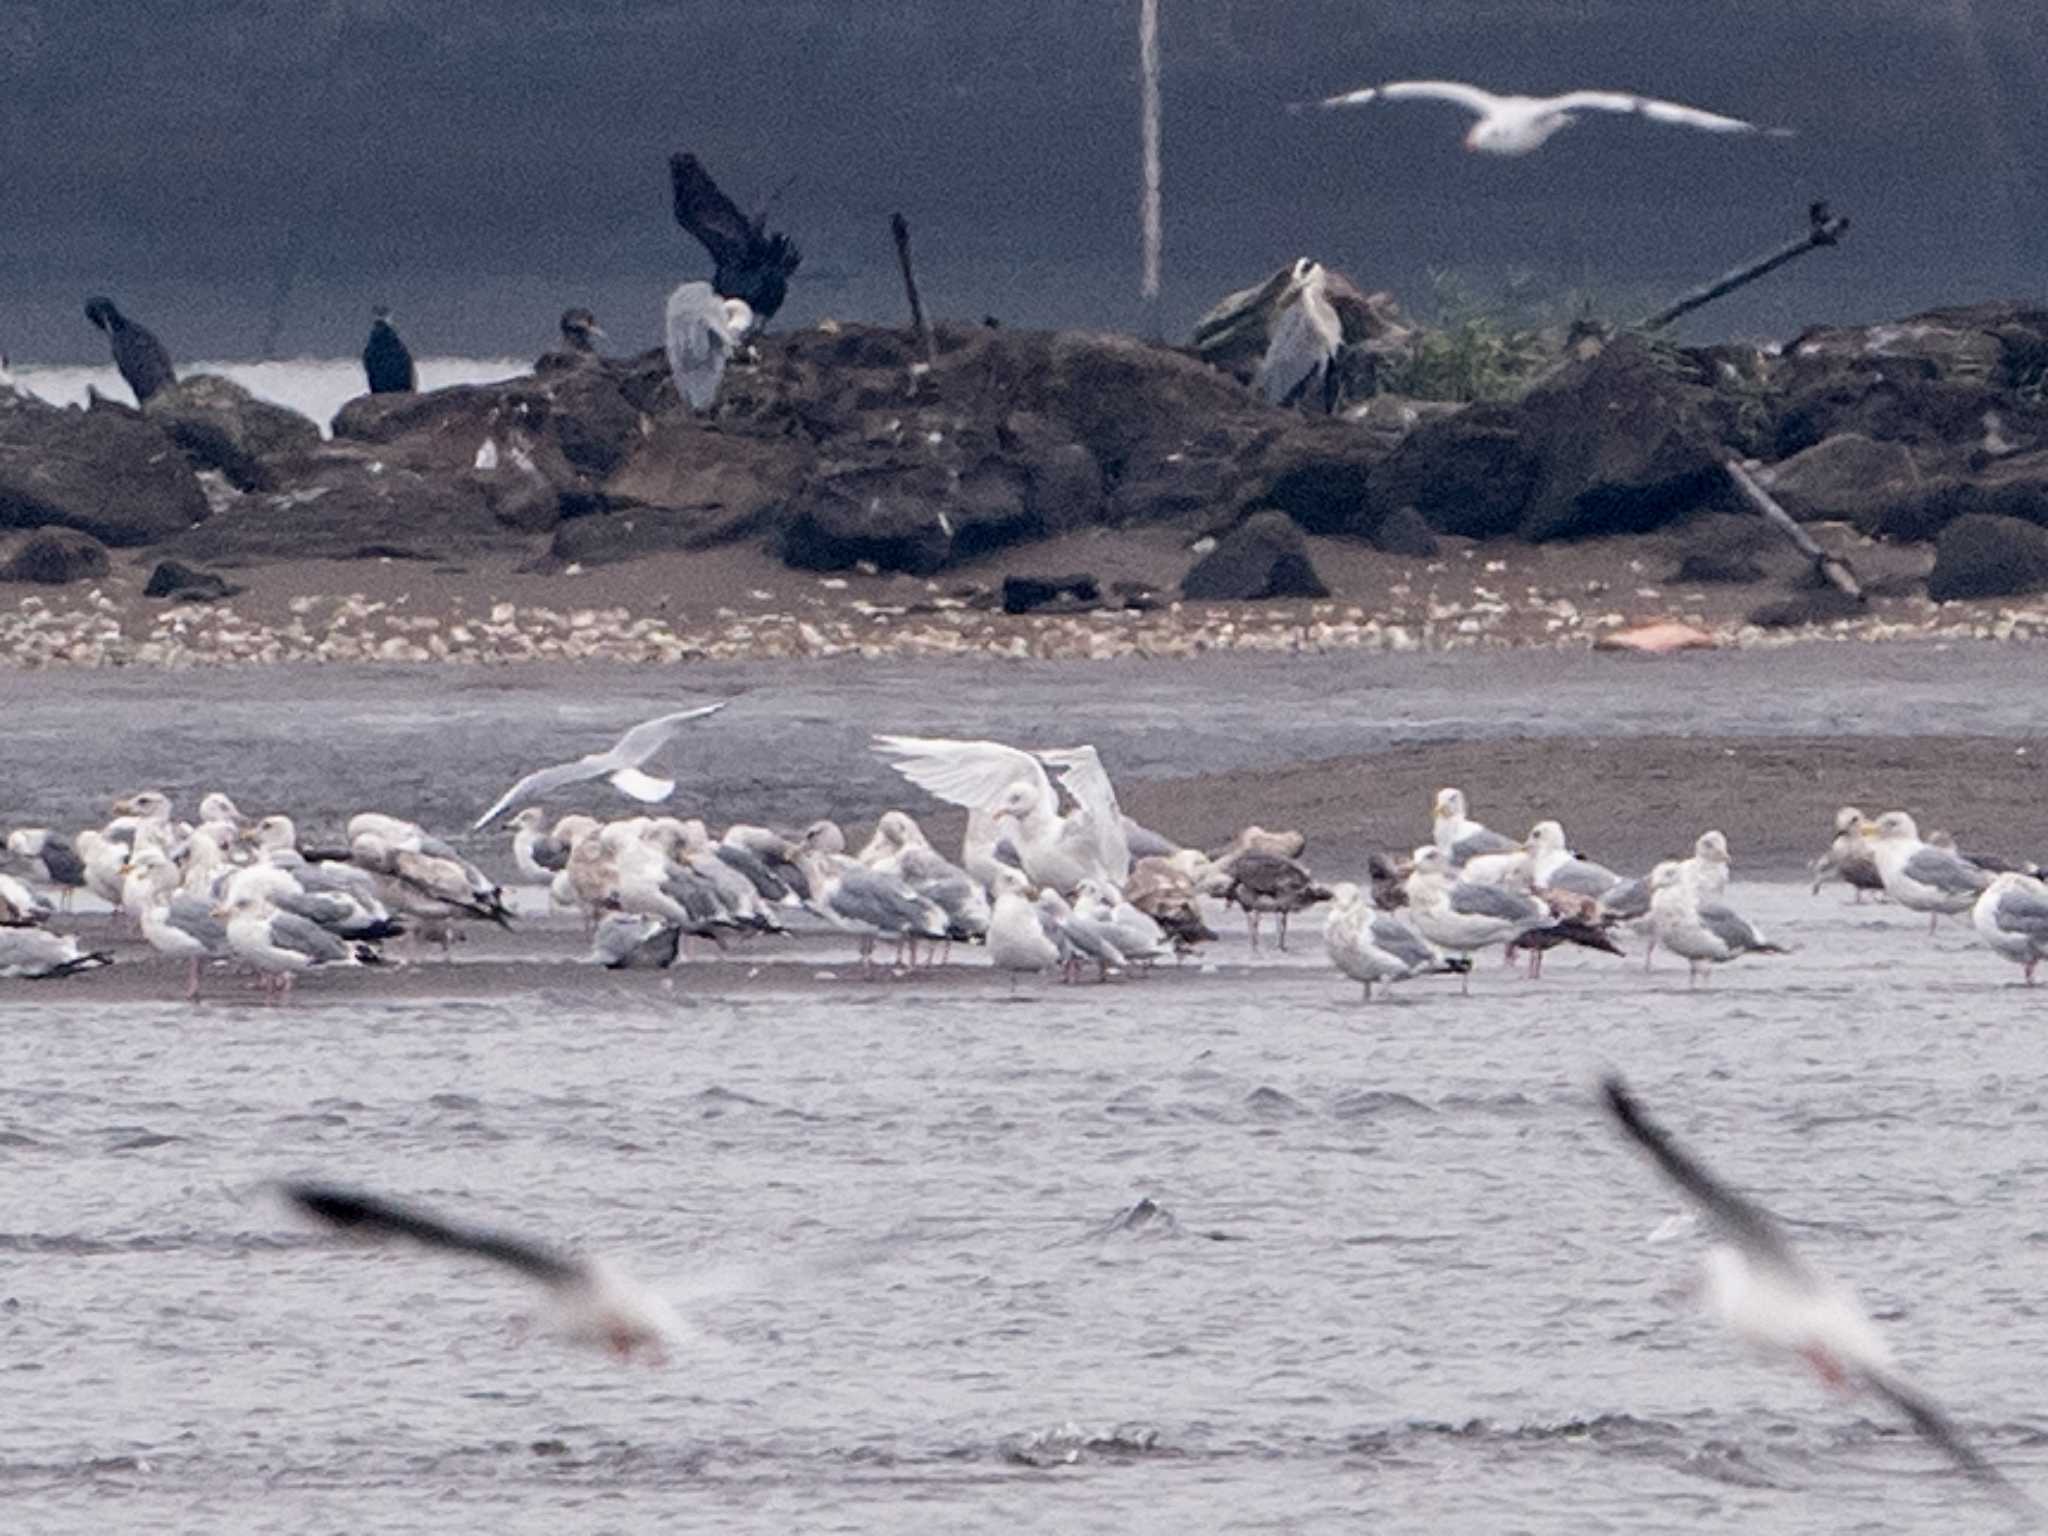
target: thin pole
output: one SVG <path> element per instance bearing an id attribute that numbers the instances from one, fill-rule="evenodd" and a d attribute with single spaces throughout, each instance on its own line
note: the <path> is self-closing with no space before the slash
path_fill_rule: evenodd
<path id="1" fill-rule="evenodd" d="M 913 323 L 926 353 L 927 362 L 936 367 L 937 355 L 935 336 L 923 310 L 913 272 L 910 251 L 910 235 L 907 221 L 900 211 L 891 216 L 891 227 Z"/>
<path id="2" fill-rule="evenodd" d="M 1753 508 L 1781 532 L 1811 561 L 1822 578 L 1851 598 L 1861 601 L 1865 596 L 1847 562 L 1826 552 L 1753 477 L 1739 461 L 1728 459 L 1723 466 L 1732 483 Z"/>
<path id="3" fill-rule="evenodd" d="M 1143 190 L 1141 204 L 1142 236 L 1141 297 L 1150 305 L 1160 296 L 1163 234 L 1161 176 L 1161 104 L 1159 36 L 1159 0 L 1140 0 L 1141 141 Z"/>

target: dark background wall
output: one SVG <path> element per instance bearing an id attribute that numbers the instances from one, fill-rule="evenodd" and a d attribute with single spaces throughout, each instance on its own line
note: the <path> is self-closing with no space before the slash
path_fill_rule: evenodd
<path id="1" fill-rule="evenodd" d="M 371 303 L 393 303 L 417 351 L 531 353 L 568 302 L 593 304 L 622 348 L 652 343 L 666 288 L 709 267 L 667 213 L 666 154 L 690 147 L 749 205 L 787 181 L 775 213 L 808 253 L 788 318 L 898 316 L 887 212 L 910 215 L 933 307 L 959 317 L 1145 327 L 1137 292 L 1135 0 L 0 0 L 0 346 L 20 362 L 101 356 L 78 305 L 88 291 L 111 292 L 185 357 L 348 352 L 359 346 Z M 1624 315 L 1796 232 L 1809 197 L 1826 195 L 1857 221 L 1850 243 L 1702 319 L 1700 333 L 1780 334 L 1810 320 L 1885 317 L 1932 304 L 2048 288 L 2048 3 L 2026 0 L 1164 0 L 1168 283 L 1158 323 L 1173 336 L 1220 293 L 1306 252 L 1426 309 L 1432 270 L 1457 270 L 1484 290 L 1514 272 L 1543 294 L 1582 288 Z M 1797 129 L 1792 141 L 1737 140 L 1617 120 L 1590 122 L 1522 161 L 1466 155 L 1456 109 L 1418 104 L 1355 113 L 1287 115 L 1286 101 L 1416 74 L 1461 77 L 1499 89 L 1634 88 Z"/>

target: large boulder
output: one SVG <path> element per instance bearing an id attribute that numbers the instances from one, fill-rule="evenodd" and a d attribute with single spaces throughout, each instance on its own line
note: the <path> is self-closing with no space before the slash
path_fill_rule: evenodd
<path id="1" fill-rule="evenodd" d="M 209 516 L 207 499 L 185 456 L 159 428 L 131 411 L 62 409 L 25 394 L 0 389 L 0 528 L 66 527 L 82 531 L 111 546 L 145 545 L 187 529 Z"/>
<path id="2" fill-rule="evenodd" d="M 1786 457 L 1843 431 L 1913 445 L 1925 461 L 1954 455 L 1985 432 L 1987 412 L 2003 417 L 2025 437 L 2048 432 L 2048 409 L 2037 399 L 2038 385 L 2048 367 L 2048 308 L 2022 302 L 2004 301 L 1932 311 L 1880 326 L 1814 328 L 1787 346 L 1775 386 L 1776 456 Z"/>
<path id="3" fill-rule="evenodd" d="M 1255 504 L 1282 510 L 1309 534 L 1372 537 L 1380 519 L 1369 495 L 1373 467 L 1387 455 L 1374 438 L 1346 421 L 1321 420 L 1305 423 L 1266 457 L 1265 484 L 1255 494 Z"/>
<path id="4" fill-rule="evenodd" d="M 1936 545 L 1934 566 L 1928 580 L 1928 595 L 1936 601 L 2026 594 L 2048 588 L 2048 528 L 2015 518 L 1974 513 L 1958 517 L 1943 529 Z"/>
<path id="5" fill-rule="evenodd" d="M 144 405 L 144 415 L 173 438 L 196 470 L 218 469 L 232 485 L 246 492 L 279 489 L 299 462 L 322 446 L 318 425 L 293 410 L 258 399 L 230 379 L 210 374 L 191 374 L 157 391 Z"/>
<path id="6" fill-rule="evenodd" d="M 216 573 L 192 567 L 174 559 L 157 562 L 144 588 L 144 597 L 167 599 L 171 601 L 216 601 L 233 597 L 244 589 Z"/>
<path id="7" fill-rule="evenodd" d="M 689 514 L 682 522 L 698 529 L 722 528 L 722 539 L 771 530 L 815 463 L 815 454 L 800 439 L 758 438 L 702 427 L 679 414 L 662 420 L 654 432 L 640 440 L 626 462 L 601 484 L 604 499 L 615 510 L 654 509 Z"/>
<path id="8" fill-rule="evenodd" d="M 1313 568 L 1301 529 L 1282 512 L 1257 512 L 1223 538 L 1189 570 L 1182 582 L 1182 596 L 1193 601 L 1249 601 L 1276 598 L 1324 598 L 1330 593 Z"/>
<path id="9" fill-rule="evenodd" d="M 1663 526 L 1725 495 L 1724 451 L 1705 418 L 1712 391 L 1695 381 L 1677 358 L 1638 337 L 1623 335 L 1530 391 L 1515 409 L 1515 423 L 1540 464 L 1517 530 L 1529 541 L 1641 532 Z"/>
<path id="10" fill-rule="evenodd" d="M 1900 443 L 1880 442 L 1857 433 L 1841 433 L 1827 438 L 1759 472 L 1757 479 L 1788 512 L 1801 521 L 1844 520 L 1868 521 L 1883 508 L 1915 494 L 1924 480 L 1910 450 Z"/>
<path id="11" fill-rule="evenodd" d="M 815 476 L 795 496 L 781 534 L 780 551 L 787 564 L 805 570 L 840 570 L 865 562 L 882 569 L 929 576 L 949 561 L 957 526 L 947 514 L 953 490 L 952 476 L 940 466 L 883 465 Z"/>
<path id="12" fill-rule="evenodd" d="M 475 476 L 422 472 L 361 449 L 328 449 L 316 457 L 288 491 L 246 495 L 202 525 L 167 543 L 167 551 L 182 559 L 232 566 L 252 560 L 390 558 L 451 561 L 490 551 L 525 548 L 525 539 L 499 522 Z"/>
<path id="13" fill-rule="evenodd" d="M 1931 477 L 1910 492 L 1870 508 L 1856 520 L 1866 533 L 1896 542 L 1918 542 L 1937 538 L 1951 522 L 1971 514 L 2010 517 L 2048 526 L 2048 449 L 1985 462 L 1973 471 Z"/>
<path id="14" fill-rule="evenodd" d="M 110 568 L 106 548 L 90 535 L 72 530 L 46 530 L 31 535 L 5 565 L 0 565 L 0 581 L 58 585 L 106 576 Z"/>
<path id="15" fill-rule="evenodd" d="M 1480 539 L 1510 534 L 1518 527 L 1539 467 L 1537 456 L 1521 435 L 1513 409 L 1503 405 L 1481 404 L 1420 424 L 1370 476 L 1367 489 L 1368 521 L 1375 526 L 1400 507 L 1413 507 L 1437 532 Z"/>

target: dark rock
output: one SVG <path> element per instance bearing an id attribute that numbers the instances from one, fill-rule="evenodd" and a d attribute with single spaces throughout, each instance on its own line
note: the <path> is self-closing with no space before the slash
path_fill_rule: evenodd
<path id="1" fill-rule="evenodd" d="M 619 470 L 640 442 L 642 413 L 625 398 L 621 375 L 608 368 L 590 368 L 524 376 L 492 384 L 453 386 L 433 391 L 359 396 L 345 404 L 333 419 L 336 440 L 379 445 L 392 459 L 421 470 L 460 471 L 474 468 L 486 442 L 503 460 L 514 446 L 526 452 L 551 480 L 564 481 L 578 475 L 598 480 Z"/>
<path id="2" fill-rule="evenodd" d="M 186 529 L 209 516 L 207 500 L 185 456 L 161 430 L 131 410 L 63 410 L 20 392 L 0 390 L 0 528 L 68 527 L 83 532 L 112 547 L 146 544 Z"/>
<path id="3" fill-rule="evenodd" d="M 294 411 L 256 398 L 235 382 L 219 376 L 195 373 L 166 386 L 150 397 L 143 413 L 176 442 L 196 470 L 216 469 L 242 491 L 275 490 L 284 484 L 295 465 L 320 448 L 322 439 L 316 423 Z"/>
<path id="4" fill-rule="evenodd" d="M 1068 576 L 1044 577 L 1006 576 L 1003 581 L 1001 605 L 1004 613 L 1021 614 L 1062 602 L 1091 606 L 1098 604 L 1101 596 L 1099 584 L 1092 574 L 1082 573 Z"/>
<path id="5" fill-rule="evenodd" d="M 1678 563 L 1671 580 L 1678 583 L 1745 584 L 1763 580 L 1766 574 L 1760 558 L 1771 541 L 1771 534 L 1756 516 L 1718 514 L 1705 517 L 1687 527 L 1677 544 Z"/>
<path id="6" fill-rule="evenodd" d="M 1415 558 L 1434 558 L 1440 551 L 1439 541 L 1423 515 L 1413 506 L 1402 506 L 1387 514 L 1372 535 L 1373 546 L 1385 553 Z"/>
<path id="7" fill-rule="evenodd" d="M 1274 598 L 1324 598 L 1330 594 L 1312 566 L 1301 529 L 1282 512 L 1268 511 L 1253 514 L 1191 568 L 1182 581 L 1182 596 L 1195 601 L 1247 601 Z"/>
<path id="8" fill-rule="evenodd" d="M 1529 541 L 1651 531 L 1725 495 L 1724 449 L 1706 423 L 1703 409 L 1712 392 L 1688 376 L 1678 360 L 1638 337 L 1623 335 L 1528 393 L 1515 409 L 1516 425 L 1540 464 L 1517 530 Z"/>
<path id="9" fill-rule="evenodd" d="M 815 454 L 800 440 L 751 438 L 698 426 L 679 415 L 664 419 L 657 430 L 639 442 L 629 460 L 601 486 L 614 509 L 654 508 L 687 515 L 669 522 L 675 529 L 689 528 L 684 547 L 700 547 L 778 528 L 784 510 L 815 463 Z"/>
<path id="10" fill-rule="evenodd" d="M 73 530 L 51 530 L 34 534 L 21 545 L 13 559 L 0 569 L 0 581 L 23 582 L 57 585 L 104 576 L 110 570 L 106 548 L 90 535 Z"/>
<path id="11" fill-rule="evenodd" d="M 144 597 L 165 598 L 175 601 L 209 601 L 227 599 L 245 589 L 229 582 L 217 573 L 194 568 L 174 560 L 163 560 L 156 565 L 144 589 Z"/>
<path id="12" fill-rule="evenodd" d="M 781 555 L 788 564 L 804 570 L 844 570 L 864 561 L 883 569 L 927 576 L 944 567 L 951 554 L 955 528 L 945 511 L 953 490 L 951 478 L 943 469 L 878 466 L 812 478 L 795 497 L 781 536 Z"/>
<path id="13" fill-rule="evenodd" d="M 998 447 L 1024 472 L 1024 507 L 1045 538 L 1098 522 L 1106 505 L 1102 471 L 1092 451 L 1043 417 L 1029 412 L 1009 412 L 997 432 Z"/>
<path id="14" fill-rule="evenodd" d="M 695 508 L 623 507 L 563 521 L 555 530 L 548 552 L 553 561 L 591 566 L 616 563 L 658 553 L 700 550 L 730 543 L 754 530 L 750 513 L 712 506 Z"/>
<path id="15" fill-rule="evenodd" d="M 1971 513 L 1958 517 L 1944 528 L 1936 544 L 1934 567 L 1928 578 L 1928 596 L 1936 601 L 2025 594 L 2048 588 L 2048 528 L 2013 517 Z"/>
<path id="16" fill-rule="evenodd" d="M 1376 524 L 1402 506 L 1414 507 L 1437 532 L 1472 538 L 1490 538 L 1512 533 L 1519 524 L 1539 467 L 1535 453 L 1524 441 L 1511 407 L 1483 404 L 1420 425 L 1368 479 L 1369 519 Z"/>
<path id="17" fill-rule="evenodd" d="M 1758 473 L 1759 481 L 1792 516 L 1802 521 L 1839 520 L 1871 521 L 1886 506 L 1914 496 L 1924 480 L 1910 450 L 1898 442 L 1882 443 L 1853 432 L 1834 435 Z"/>
<path id="18" fill-rule="evenodd" d="M 440 561 L 500 549 L 521 549 L 525 541 L 499 524 L 474 477 L 430 474 L 386 460 L 373 451 L 343 447 L 324 450 L 288 491 L 247 495 L 197 528 L 165 543 L 168 551 L 184 559 L 227 565 L 252 559 L 343 559 L 388 557 Z"/>
<path id="19" fill-rule="evenodd" d="M 1939 476 L 1923 482 L 1909 493 L 1877 505 L 1857 519 L 1859 527 L 1875 536 L 1897 542 L 1917 542 L 1935 539 L 1949 524 L 1964 516 L 1979 515 L 2017 518 L 2048 527 L 2048 450 L 1990 461 L 1974 473 Z"/>
<path id="20" fill-rule="evenodd" d="M 1748 615 L 1748 622 L 1764 628 L 1788 628 L 1827 623 L 1859 616 L 1866 611 L 1863 604 L 1833 586 L 1803 592 L 1760 605 Z"/>
<path id="21" fill-rule="evenodd" d="M 1119 607 L 1134 611 L 1153 611 L 1168 605 L 1168 598 L 1144 582 L 1126 579 L 1121 579 L 1111 583 L 1111 593 Z"/>
<path id="22" fill-rule="evenodd" d="M 1280 461 L 1258 502 L 1284 512 L 1309 534 L 1370 537 L 1378 521 L 1367 496 L 1372 466 L 1385 456 L 1373 441 L 1344 421 L 1311 422 L 1311 428 L 1273 456 Z"/>

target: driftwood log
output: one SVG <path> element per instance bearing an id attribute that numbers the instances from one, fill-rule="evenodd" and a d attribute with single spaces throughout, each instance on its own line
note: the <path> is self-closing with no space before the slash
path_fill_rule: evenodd
<path id="1" fill-rule="evenodd" d="M 1809 230 L 1802 237 L 1728 273 L 1701 288 L 1690 291 L 1641 324 L 1644 331 L 1658 331 L 1687 314 L 1758 279 L 1810 251 L 1838 243 L 1851 222 L 1845 217 L 1833 215 L 1825 201 L 1817 201 L 1809 206 Z"/>
<path id="2" fill-rule="evenodd" d="M 1848 562 L 1825 551 L 1787 511 L 1776 502 L 1739 461 L 1731 459 L 1724 462 L 1725 471 L 1744 499 L 1785 536 L 1814 566 L 1821 578 L 1859 603 L 1865 597 Z"/>

